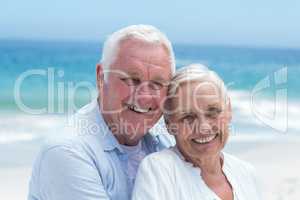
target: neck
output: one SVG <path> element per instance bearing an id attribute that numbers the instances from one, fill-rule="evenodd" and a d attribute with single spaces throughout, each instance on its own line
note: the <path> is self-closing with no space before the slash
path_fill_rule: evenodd
<path id="1" fill-rule="evenodd" d="M 119 143 L 119 144 L 129 146 L 135 146 L 139 143 L 140 139 L 137 140 L 128 138 L 127 139 L 126 135 L 118 134 L 114 134 L 113 132 L 113 134 Z"/>
<path id="2" fill-rule="evenodd" d="M 221 158 L 219 154 L 218 155 L 210 156 L 196 160 L 197 165 L 199 166 L 203 174 L 221 174 L 223 173 L 222 170 Z"/>
<path id="3" fill-rule="evenodd" d="M 192 163 L 195 166 L 200 168 L 202 174 L 209 174 L 214 175 L 223 173 L 222 170 L 222 161 L 220 153 L 219 153 L 215 155 L 211 155 L 199 158 L 195 157 L 190 157 L 186 155 L 183 152 L 183 154 L 187 161 Z"/>

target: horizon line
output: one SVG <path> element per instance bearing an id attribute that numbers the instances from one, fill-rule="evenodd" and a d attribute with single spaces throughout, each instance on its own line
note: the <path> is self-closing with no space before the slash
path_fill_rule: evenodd
<path id="1" fill-rule="evenodd" d="M 207 43 L 193 42 L 195 43 L 189 42 L 172 42 L 171 40 L 172 45 L 175 46 L 185 45 L 192 46 L 216 47 L 239 48 L 260 49 L 273 49 L 294 50 L 300 50 L 300 46 L 278 45 L 279 46 L 271 45 L 261 45 L 255 44 L 251 45 L 247 44 L 217 43 Z M 7 37 L 0 37 L 0 41 L 10 41 L 31 42 L 51 42 L 78 43 L 98 43 L 102 44 L 106 41 L 103 38 L 98 40 L 94 38 L 95 39 L 79 38 L 27 38 Z"/>

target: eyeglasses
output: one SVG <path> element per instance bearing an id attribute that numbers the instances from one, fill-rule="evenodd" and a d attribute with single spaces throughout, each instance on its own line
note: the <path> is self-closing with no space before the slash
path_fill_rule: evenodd
<path id="1" fill-rule="evenodd" d="M 156 81 L 142 81 L 138 78 L 126 77 L 122 77 L 119 79 L 129 86 L 132 86 L 137 87 L 144 83 L 148 85 L 148 87 L 152 90 L 160 90 L 165 87 L 169 87 L 167 86 L 170 84 Z"/>

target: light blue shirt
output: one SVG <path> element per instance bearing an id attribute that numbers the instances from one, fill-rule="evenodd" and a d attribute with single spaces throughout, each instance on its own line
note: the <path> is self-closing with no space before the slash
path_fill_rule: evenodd
<path id="1" fill-rule="evenodd" d="M 132 191 L 128 187 L 124 164 L 128 157 L 108 128 L 102 117 L 96 99 L 93 102 L 79 110 L 73 119 L 73 125 L 61 131 L 68 133 L 60 137 L 48 140 L 40 152 L 33 167 L 29 188 L 28 200 L 129 200 Z M 146 134 L 142 140 L 142 149 L 149 154 L 174 145 L 174 139 L 167 134 L 165 127 L 163 127 L 161 121 L 149 131 L 150 133 Z"/>

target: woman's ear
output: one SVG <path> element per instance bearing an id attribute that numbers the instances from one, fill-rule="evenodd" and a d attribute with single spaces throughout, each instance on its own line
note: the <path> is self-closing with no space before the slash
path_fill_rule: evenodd
<path id="1" fill-rule="evenodd" d="M 166 117 L 165 116 L 165 121 L 166 127 L 168 131 L 168 133 L 172 135 L 176 135 L 176 130 L 174 128 L 174 124 L 170 122 L 168 118 Z"/>
<path id="2" fill-rule="evenodd" d="M 231 101 L 229 97 L 228 96 L 226 104 L 227 108 L 227 116 L 229 123 L 232 119 L 232 112 Z"/>
<path id="3" fill-rule="evenodd" d="M 96 66 L 96 73 L 97 87 L 99 92 L 102 91 L 103 87 L 104 79 L 103 67 L 102 64 L 98 63 Z"/>

